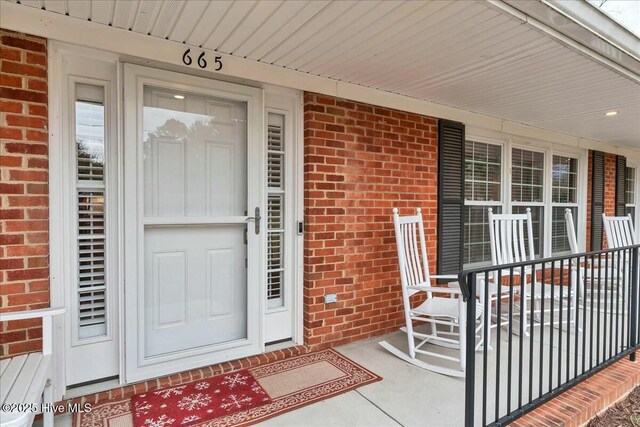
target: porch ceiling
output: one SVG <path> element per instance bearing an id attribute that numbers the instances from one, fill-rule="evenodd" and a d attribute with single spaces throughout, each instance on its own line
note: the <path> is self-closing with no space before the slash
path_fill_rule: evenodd
<path id="1" fill-rule="evenodd" d="M 555 131 L 614 144 L 640 148 L 640 76 L 633 72 L 626 76 L 562 43 L 486 2 L 404 1 L 289 1 L 275 0 L 230 2 L 226 1 L 170 0 L 161 1 L 143 0 L 120 1 L 112 0 L 21 0 L 21 4 L 81 19 L 204 48 L 333 79 L 357 84 Z M 606 117 L 604 113 L 613 110 L 620 112 L 616 117 Z"/>

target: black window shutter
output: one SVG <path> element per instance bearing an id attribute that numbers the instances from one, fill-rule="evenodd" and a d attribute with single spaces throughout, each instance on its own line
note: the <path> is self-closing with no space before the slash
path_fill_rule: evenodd
<path id="1" fill-rule="evenodd" d="M 618 155 L 616 158 L 616 183 L 615 206 L 615 216 L 625 216 L 625 200 L 626 178 L 626 157 Z"/>
<path id="2" fill-rule="evenodd" d="M 591 220 L 591 251 L 602 249 L 603 233 L 603 228 L 602 215 L 604 212 L 604 192 L 605 186 L 604 163 L 604 153 L 599 151 L 594 151 L 592 155 L 592 187 Z"/>
<path id="3" fill-rule="evenodd" d="M 439 144 L 438 157 L 438 243 L 437 266 L 438 274 L 457 274 L 462 270 L 463 260 L 463 223 L 464 201 L 464 157 L 465 129 L 464 124 L 445 120 L 439 120 L 438 137 Z"/>

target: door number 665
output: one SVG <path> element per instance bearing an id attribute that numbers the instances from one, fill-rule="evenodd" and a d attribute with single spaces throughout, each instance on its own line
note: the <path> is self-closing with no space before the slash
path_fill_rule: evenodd
<path id="1" fill-rule="evenodd" d="M 202 52 L 198 57 L 196 61 L 199 68 L 204 69 L 206 68 L 208 64 L 205 58 L 205 52 Z M 193 61 L 192 57 L 190 55 L 190 49 L 187 49 L 182 56 L 182 60 L 185 65 L 192 65 Z M 223 68 L 222 57 L 220 56 L 214 56 L 214 62 L 215 66 L 214 71 L 219 71 Z"/>

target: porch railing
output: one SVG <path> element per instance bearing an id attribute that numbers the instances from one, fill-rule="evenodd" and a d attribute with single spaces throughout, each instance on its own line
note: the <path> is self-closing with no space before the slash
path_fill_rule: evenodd
<path id="1" fill-rule="evenodd" d="M 482 306 L 485 326 L 478 337 L 472 327 L 467 328 L 466 345 L 465 422 L 466 427 L 477 425 L 504 425 L 516 419 L 625 356 L 635 360 L 635 352 L 638 348 L 639 306 L 638 262 L 640 245 L 626 247 L 469 270 L 462 272 L 459 277 L 463 295 L 467 303 L 467 319 L 473 319 L 478 305 Z M 480 351 L 474 351 L 479 340 L 483 341 Z"/>

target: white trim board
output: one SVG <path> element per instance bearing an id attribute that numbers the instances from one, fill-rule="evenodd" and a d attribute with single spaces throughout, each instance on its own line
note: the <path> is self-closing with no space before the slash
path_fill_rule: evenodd
<path id="1" fill-rule="evenodd" d="M 565 134 L 422 100 L 362 86 L 295 71 L 272 65 L 199 48 L 210 56 L 221 56 L 225 67 L 219 72 L 197 70 L 196 74 L 220 79 L 229 78 L 245 84 L 258 82 L 318 93 L 429 116 L 459 121 L 469 125 L 569 146 L 601 150 L 640 159 L 640 150 L 615 146 L 598 141 Z M 143 35 L 124 30 L 3 1 L 0 17 L 0 27 L 65 42 L 77 44 L 129 56 L 131 60 L 145 65 L 162 64 L 162 68 L 177 67 L 185 72 L 194 73 L 195 68 L 183 66 L 182 57 L 185 48 L 184 44 Z"/>
<path id="2" fill-rule="evenodd" d="M 70 108 L 70 85 L 75 81 L 100 82 L 110 87 L 105 98 L 105 117 L 109 143 L 107 150 L 106 179 L 109 187 L 107 196 L 108 224 L 107 239 L 109 247 L 107 272 L 109 282 L 117 285 L 110 289 L 110 309 L 111 339 L 119 343 L 119 331 L 116 327 L 119 315 L 120 276 L 116 266 L 121 253 L 118 249 L 120 238 L 118 215 L 119 207 L 112 194 L 117 194 L 118 179 L 117 146 L 119 139 L 117 112 L 117 57 L 105 55 L 98 56 L 95 51 L 49 43 L 49 89 L 52 96 L 49 103 L 49 143 L 50 259 L 50 290 L 52 305 L 71 305 L 70 284 L 75 283 L 77 271 L 73 269 L 76 264 L 75 217 L 75 173 L 73 148 L 67 144 L 72 124 L 72 114 Z M 65 391 L 67 374 L 65 370 L 70 343 L 67 329 L 74 312 L 70 309 L 66 316 L 60 316 L 54 319 L 54 342 L 56 346 L 54 362 L 56 376 L 53 380 L 54 396 L 59 400 Z"/>

